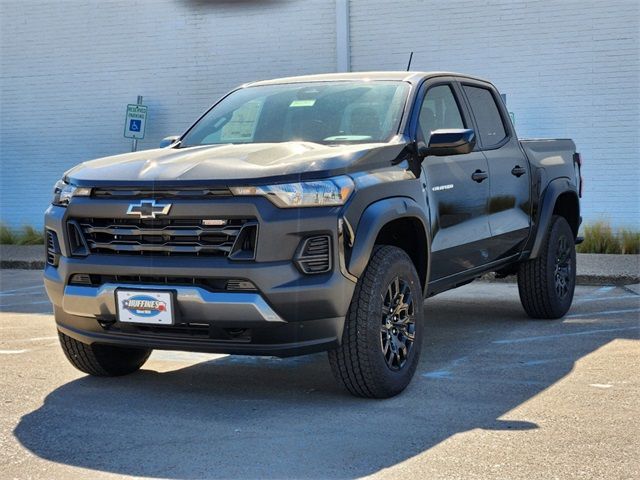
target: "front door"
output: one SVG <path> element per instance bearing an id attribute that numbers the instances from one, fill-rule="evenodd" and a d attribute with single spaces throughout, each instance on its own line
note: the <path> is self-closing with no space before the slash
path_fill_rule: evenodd
<path id="1" fill-rule="evenodd" d="M 432 234 L 431 253 L 431 280 L 435 281 L 485 264 L 488 260 L 487 244 L 491 237 L 487 213 L 487 207 L 490 191 L 487 160 L 479 149 L 468 154 L 441 157 L 431 156 L 426 157 L 422 164 L 431 214 L 431 230 Z M 416 136 L 428 144 L 431 132 L 440 129 L 449 129 L 472 128 L 471 121 L 460 107 L 461 103 L 451 82 L 428 84 L 421 107 Z"/>

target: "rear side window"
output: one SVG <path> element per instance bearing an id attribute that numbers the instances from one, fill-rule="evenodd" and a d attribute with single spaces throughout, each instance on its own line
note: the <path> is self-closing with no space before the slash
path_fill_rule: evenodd
<path id="1" fill-rule="evenodd" d="M 463 87 L 470 103 L 477 124 L 478 134 L 481 140 L 482 144 L 485 148 L 494 146 L 498 144 L 507 136 L 503 122 L 497 105 L 494 97 L 489 89 L 466 85 Z"/>

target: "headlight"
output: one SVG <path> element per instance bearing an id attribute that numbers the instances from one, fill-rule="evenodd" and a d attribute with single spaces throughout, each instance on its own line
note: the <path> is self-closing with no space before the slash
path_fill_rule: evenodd
<path id="1" fill-rule="evenodd" d="M 305 182 L 264 186 L 231 187 L 232 194 L 240 196 L 265 196 L 277 206 L 283 208 L 331 206 L 343 205 L 354 190 L 354 183 L 349 176 L 339 176 L 331 179 Z"/>
<path id="2" fill-rule="evenodd" d="M 79 187 L 67 183 L 60 179 L 54 186 L 54 196 L 51 203 L 58 206 L 67 206 L 73 196 L 91 196 L 91 188 L 83 187 Z"/>

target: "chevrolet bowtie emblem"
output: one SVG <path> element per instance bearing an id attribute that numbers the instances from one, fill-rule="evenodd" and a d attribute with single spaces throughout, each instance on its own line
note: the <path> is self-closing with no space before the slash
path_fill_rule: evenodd
<path id="1" fill-rule="evenodd" d="M 171 204 L 158 204 L 153 200 L 143 200 L 136 204 L 130 204 L 127 211 L 127 215 L 138 215 L 142 219 L 155 219 L 159 215 L 167 215 L 171 207 Z"/>

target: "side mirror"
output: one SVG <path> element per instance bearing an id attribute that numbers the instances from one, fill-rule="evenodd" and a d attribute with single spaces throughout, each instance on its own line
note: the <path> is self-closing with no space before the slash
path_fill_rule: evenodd
<path id="1" fill-rule="evenodd" d="M 476 141 L 475 132 L 471 129 L 439 129 L 432 132 L 430 137 L 428 146 L 423 142 L 418 142 L 418 155 L 423 158 L 427 156 L 446 156 L 470 153 L 474 149 Z"/>
<path id="2" fill-rule="evenodd" d="M 179 140 L 180 136 L 174 135 L 176 136 L 169 136 L 164 138 L 160 143 L 160 148 L 164 148 L 169 146 L 173 144 Z"/>

